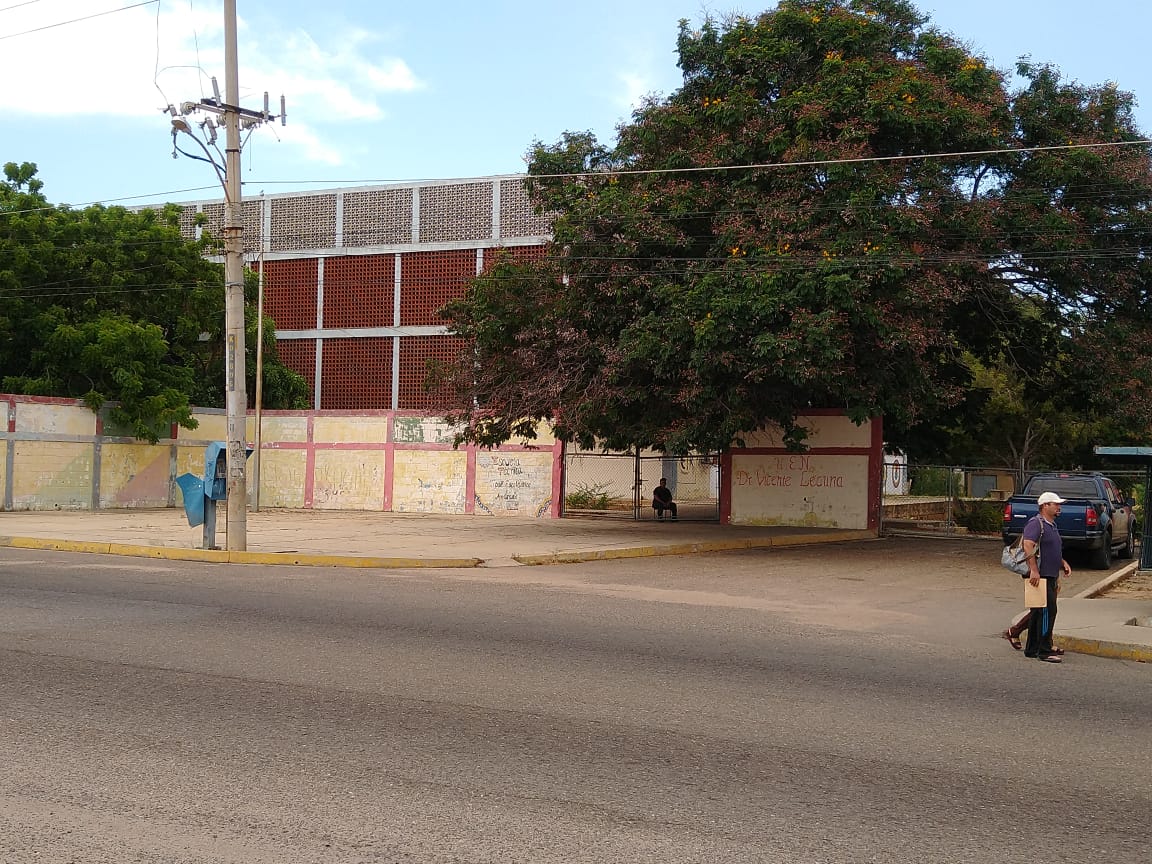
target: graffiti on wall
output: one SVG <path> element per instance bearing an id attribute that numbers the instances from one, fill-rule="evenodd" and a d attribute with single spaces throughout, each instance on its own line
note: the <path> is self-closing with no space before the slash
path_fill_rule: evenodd
<path id="1" fill-rule="evenodd" d="M 482 452 L 477 455 L 475 503 L 477 512 L 493 515 L 540 517 L 549 513 L 552 501 L 552 481 L 553 459 L 551 451 L 534 453 L 514 452 Z"/>

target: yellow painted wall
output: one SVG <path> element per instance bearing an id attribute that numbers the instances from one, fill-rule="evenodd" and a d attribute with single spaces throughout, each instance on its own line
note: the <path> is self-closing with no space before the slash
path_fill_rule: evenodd
<path id="1" fill-rule="evenodd" d="M 271 416 L 263 415 L 261 425 L 261 437 L 263 442 L 307 442 L 307 417 Z M 254 418 L 249 420 L 250 430 L 248 440 L 255 441 L 255 423 Z"/>
<path id="2" fill-rule="evenodd" d="M 537 517 L 548 514 L 552 500 L 552 450 L 541 452 L 528 452 L 482 451 L 477 454 L 475 492 L 476 497 L 475 508 L 477 514 L 507 516 L 526 516 Z"/>
<path id="3" fill-rule="evenodd" d="M 352 450 L 322 450 L 316 452 L 313 494 L 313 508 L 318 509 L 349 510 L 382 510 L 385 492 L 385 453 L 381 450 L 356 451 Z"/>
<path id="4" fill-rule="evenodd" d="M 92 504 L 94 446 L 90 443 L 78 443 L 27 441 L 16 441 L 13 477 L 13 509 L 88 509 Z"/>
<path id="5" fill-rule="evenodd" d="M 459 451 L 421 451 L 397 450 L 395 454 L 392 508 L 396 512 L 419 512 L 452 514 L 465 512 L 466 477 L 467 458 L 466 453 Z"/>
<path id="6" fill-rule="evenodd" d="M 186 473 L 191 473 L 203 478 L 205 467 L 205 448 L 201 445 L 177 446 L 177 458 L 176 477 L 180 476 Z"/>
<path id="7" fill-rule="evenodd" d="M 193 418 L 198 421 L 198 427 L 193 430 L 179 428 L 177 437 L 181 440 L 207 441 L 227 440 L 227 416 L 222 413 L 215 413 L 209 414 L 197 412 L 193 412 Z"/>
<path id="8" fill-rule="evenodd" d="M 438 418 L 400 415 L 394 418 L 394 429 L 395 441 L 401 443 L 425 443 L 452 444 L 454 437 L 453 427 Z"/>
<path id="9" fill-rule="evenodd" d="M 170 447 L 158 445 L 114 443 L 103 443 L 101 449 L 100 480 L 100 507 L 106 508 L 163 507 L 168 505 L 170 460 Z"/>
<path id="10" fill-rule="evenodd" d="M 383 443 L 387 441 L 387 417 L 361 417 L 317 416 L 314 421 L 313 441 L 324 443 Z"/>
<path id="11" fill-rule="evenodd" d="M 810 448 L 854 447 L 866 448 L 871 446 L 871 421 L 858 426 L 845 416 L 833 416 L 813 415 L 798 417 L 798 424 L 809 431 L 809 436 L 804 442 Z M 780 448 L 785 446 L 779 427 L 769 427 L 743 436 L 744 444 L 746 448 Z"/>
<path id="12" fill-rule="evenodd" d="M 733 524 L 764 525 L 781 525 L 857 529 L 868 529 L 868 484 L 869 460 L 867 456 L 798 455 L 734 455 L 732 459 L 732 499 L 731 520 Z"/>
<path id="13" fill-rule="evenodd" d="M 172 497 L 178 507 L 183 503 L 172 473 L 174 450 L 175 476 L 190 473 L 200 478 L 204 472 L 204 442 L 226 438 L 226 417 L 223 412 L 194 411 L 199 427 L 194 430 L 178 429 L 178 441 L 155 445 L 105 438 L 100 444 L 100 477 L 94 478 L 96 416 L 83 406 L 18 402 L 13 412 L 24 435 L 79 435 L 92 440 L 79 443 L 34 440 L 13 442 L 15 465 L 12 473 L 13 505 L 17 509 L 88 508 L 98 479 L 100 507 L 164 507 Z M 542 425 L 539 450 L 477 454 L 476 512 L 506 515 L 548 515 L 552 501 L 553 448 L 551 430 Z M 454 450 L 418 451 L 397 449 L 391 507 L 398 512 L 465 513 L 468 453 Z M 383 450 L 333 450 L 315 449 L 311 506 L 320 509 L 381 510 L 385 501 L 387 456 Z M 264 446 L 259 500 L 262 506 L 301 508 L 305 505 L 308 451 Z M 311 418 L 316 443 L 384 443 L 388 430 L 388 416 L 327 416 Z M 307 443 L 310 416 L 266 415 L 262 432 L 265 444 Z M 453 430 L 437 418 L 403 417 L 405 434 L 424 443 L 451 441 Z M 0 490 L 8 479 L 3 452 L 0 448 Z M 250 459 L 249 502 L 256 498 Z M 255 438 L 254 418 L 249 417 L 247 438 Z"/>
<path id="14" fill-rule="evenodd" d="M 276 508 L 303 508 L 306 473 L 307 453 L 302 450 L 274 450 L 264 449 L 261 454 L 260 473 L 260 506 Z M 251 459 L 249 465 L 251 471 Z"/>
<path id="15" fill-rule="evenodd" d="M 86 407 L 78 406 L 34 403 L 16 403 L 16 433 L 75 435 L 94 436 L 96 431 L 96 415 Z"/>

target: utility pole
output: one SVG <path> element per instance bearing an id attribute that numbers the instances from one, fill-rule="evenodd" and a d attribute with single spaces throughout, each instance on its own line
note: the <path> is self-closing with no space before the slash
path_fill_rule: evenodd
<path id="1" fill-rule="evenodd" d="M 243 211 L 241 198 L 238 61 L 237 52 L 237 13 L 235 0 L 225 0 L 225 97 L 224 114 L 226 137 L 225 201 L 224 235 L 225 255 L 227 464 L 227 551 L 246 551 L 247 495 L 245 439 L 247 402 L 246 387 L 243 228 Z"/>
<path id="2" fill-rule="evenodd" d="M 263 112 L 240 108 L 239 101 L 236 0 L 225 0 L 225 93 L 222 101 L 213 78 L 214 96 L 196 103 L 184 102 L 179 112 L 171 105 L 166 110 L 172 115 L 174 156 L 178 153 L 213 164 L 224 190 L 225 316 L 225 377 L 227 428 L 227 524 L 226 547 L 228 551 L 246 551 L 247 533 L 246 418 L 247 411 L 245 337 L 243 213 L 240 175 L 241 155 L 241 125 L 246 131 L 272 119 L 266 92 Z M 185 116 L 201 110 L 222 118 L 225 129 L 224 165 L 220 166 L 207 147 L 193 132 Z M 205 152 L 207 159 L 180 150 L 175 141 L 179 131 L 189 135 Z M 208 144 L 216 149 L 216 127 L 209 115 L 199 126 L 208 135 Z M 281 96 L 281 124 L 285 122 L 284 100 Z"/>

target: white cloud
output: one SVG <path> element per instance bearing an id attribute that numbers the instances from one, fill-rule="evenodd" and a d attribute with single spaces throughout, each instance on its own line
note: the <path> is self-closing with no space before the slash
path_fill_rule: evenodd
<path id="1" fill-rule="evenodd" d="M 165 2 L 157 6 L 140 7 L 0 41 L 0 77 L 7 85 L 0 89 L 0 113 L 50 117 L 105 116 L 156 117 L 168 102 L 194 101 L 212 93 L 210 78 L 216 75 L 221 92 L 224 88 L 222 5 L 216 0 L 199 0 L 194 4 Z M 278 111 L 280 93 L 287 97 L 289 127 L 277 131 L 286 142 L 303 150 L 306 157 L 334 165 L 340 162 L 336 136 L 325 132 L 326 124 L 336 121 L 378 121 L 386 116 L 381 97 L 421 89 L 422 83 L 401 57 L 375 55 L 379 41 L 374 34 L 362 29 L 327 34 L 322 43 L 303 29 L 284 31 L 247 27 L 241 20 L 239 44 L 241 103 L 254 108 L 262 107 L 264 91 L 269 91 L 274 111 Z M 120 7 L 123 0 L 57 0 L 9 10 L 0 20 L 0 37 Z"/>
<path id="2" fill-rule="evenodd" d="M 619 72 L 617 77 L 622 86 L 622 90 L 618 93 L 615 101 L 618 106 L 630 112 L 639 106 L 643 98 L 651 93 L 654 89 L 650 78 L 639 72 Z"/>

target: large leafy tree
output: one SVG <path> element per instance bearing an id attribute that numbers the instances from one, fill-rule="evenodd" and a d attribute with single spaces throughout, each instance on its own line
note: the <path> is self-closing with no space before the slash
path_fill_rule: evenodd
<path id="1" fill-rule="evenodd" d="M 1147 175 L 1147 148 L 996 155 L 995 151 L 1039 146 L 1110 142 L 1136 136 L 1125 97 L 1114 90 L 1070 89 L 1047 67 L 1023 67 L 1029 86 L 1010 95 L 1003 76 L 901 0 L 785 0 L 773 12 L 681 27 L 678 47 L 684 85 L 666 99 L 651 99 L 621 129 L 614 147 L 581 132 L 529 152 L 529 184 L 538 207 L 554 215 L 554 241 L 542 261 L 502 260 L 444 311 L 453 328 L 475 346 L 457 371 L 455 418 L 469 440 L 496 444 L 548 418 L 564 438 L 679 450 L 720 448 L 768 422 L 778 423 L 800 443 L 795 417 L 809 407 L 841 407 L 856 419 L 882 414 L 893 443 L 945 447 L 958 418 L 980 416 L 982 397 L 969 360 L 1005 358 L 1040 382 L 1048 371 L 1028 351 L 1085 337 L 1096 323 L 1113 322 L 1118 293 L 1135 309 L 1142 295 L 1132 261 L 1075 254 L 1121 242 L 1107 235 L 1127 219 L 1106 196 L 1082 197 L 1080 185 L 1134 192 L 1122 206 L 1139 214 Z M 1095 279 L 1091 298 L 1084 295 L 1084 279 Z"/>
<path id="2" fill-rule="evenodd" d="M 1013 145 L 1019 150 L 1006 159 L 990 160 L 974 193 L 990 208 L 993 227 L 985 243 L 991 274 L 1011 290 L 1004 303 L 983 306 L 978 321 L 990 337 L 979 357 L 969 357 L 970 385 L 964 404 L 950 416 L 913 429 L 909 439 L 926 454 L 957 461 L 992 462 L 1018 468 L 1093 463 L 1092 445 L 1146 443 L 1152 424 L 1152 364 L 1147 346 L 1152 343 L 1149 246 L 1152 239 L 1152 164 L 1132 115 L 1133 98 L 1110 84 L 1091 87 L 1064 81 L 1054 67 L 1021 62 L 1017 70 L 1026 85 L 1012 96 Z"/>
<path id="3" fill-rule="evenodd" d="M 567 437 L 680 449 L 719 448 L 772 420 L 798 436 L 793 419 L 808 406 L 846 408 L 855 419 L 881 413 L 909 426 L 923 409 L 951 398 L 955 316 L 994 286 L 983 271 L 977 242 L 985 214 L 973 210 L 967 192 L 981 166 L 975 158 L 919 158 L 944 151 L 982 151 L 1000 147 L 1010 126 L 1001 77 L 944 34 L 922 28 L 922 20 L 907 3 L 785 2 L 774 12 L 691 28 L 682 21 L 678 48 L 685 84 L 668 99 L 645 104 L 609 150 L 587 135 L 567 135 L 557 146 L 537 146 L 531 157 L 532 188 L 540 207 L 555 212 L 553 254 L 536 266 L 497 268 L 447 313 L 458 331 L 476 341 L 475 407 L 461 412 L 476 440 L 497 440 L 514 432 L 510 419 L 548 417 Z M 523 314 L 526 293 L 534 294 L 525 326 L 492 326 Z"/>
<path id="4" fill-rule="evenodd" d="M 33 164 L 6 164 L 0 192 L 0 386 L 5 392 L 82 398 L 96 411 L 108 400 L 118 403 L 112 416 L 139 437 L 154 441 L 173 422 L 192 428 L 191 405 L 221 405 L 223 304 L 222 268 L 203 257 L 209 238 L 194 243 L 180 236 L 177 208 L 133 212 L 119 207 L 94 206 L 79 210 L 48 204 Z M 268 363 L 274 383 L 267 403 L 274 407 L 296 407 L 307 398 L 307 384 L 277 363 L 272 340 Z"/>

